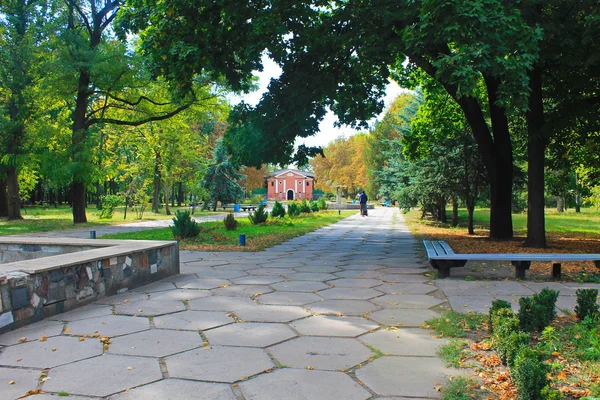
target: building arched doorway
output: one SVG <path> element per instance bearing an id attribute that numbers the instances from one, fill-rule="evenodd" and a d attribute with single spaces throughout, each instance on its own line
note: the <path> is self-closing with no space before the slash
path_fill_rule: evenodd
<path id="1" fill-rule="evenodd" d="M 294 200 L 294 191 L 291 189 L 287 191 L 287 200 Z"/>

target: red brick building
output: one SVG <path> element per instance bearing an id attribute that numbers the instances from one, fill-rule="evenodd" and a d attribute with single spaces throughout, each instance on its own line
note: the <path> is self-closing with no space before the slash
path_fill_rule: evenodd
<path id="1" fill-rule="evenodd" d="M 267 179 L 268 190 L 267 195 L 268 200 L 299 200 L 306 199 L 311 200 L 313 191 L 314 179 L 314 174 L 290 169 L 284 169 L 286 170 L 277 171 L 271 174 Z"/>

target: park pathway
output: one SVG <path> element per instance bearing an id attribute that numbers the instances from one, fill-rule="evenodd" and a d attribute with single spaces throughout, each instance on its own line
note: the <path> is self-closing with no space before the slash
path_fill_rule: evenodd
<path id="1" fill-rule="evenodd" d="M 159 400 L 171 399 L 230 400 L 328 400 L 423 399 L 440 397 L 439 387 L 459 371 L 447 369 L 434 353 L 442 342 L 420 326 L 450 305 L 462 312 L 472 308 L 484 312 L 495 297 L 512 299 L 541 290 L 541 284 L 509 281 L 482 282 L 453 278 L 437 281 L 428 279 L 429 268 L 419 255 L 419 245 L 412 236 L 397 209 L 377 208 L 367 217 L 355 216 L 261 252 L 181 252 L 181 274 L 120 295 L 98 299 L 97 303 L 0 335 L 0 399 L 14 399 L 38 388 L 45 393 L 27 397 L 32 400 L 56 399 L 69 393 L 70 399 Z M 564 284 L 560 284 L 562 307 L 572 307 L 574 288 Z"/>

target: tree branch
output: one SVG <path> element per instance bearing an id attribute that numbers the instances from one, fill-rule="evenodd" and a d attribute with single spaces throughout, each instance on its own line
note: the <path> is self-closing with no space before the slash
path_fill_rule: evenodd
<path id="1" fill-rule="evenodd" d="M 109 118 L 96 118 L 88 120 L 85 125 L 85 128 L 88 129 L 93 125 L 99 123 L 103 123 L 116 125 L 123 126 L 139 126 L 151 122 L 160 121 L 168 119 L 178 114 L 192 106 L 194 103 L 194 101 L 187 103 L 168 113 L 139 120 L 135 121 L 128 121 Z"/>
<path id="2" fill-rule="evenodd" d="M 83 11 L 75 1 L 71 0 L 65 0 L 65 3 L 69 6 L 70 6 L 75 9 L 80 16 L 82 18 L 86 28 L 91 38 L 93 30 L 91 26 L 87 17 Z"/>

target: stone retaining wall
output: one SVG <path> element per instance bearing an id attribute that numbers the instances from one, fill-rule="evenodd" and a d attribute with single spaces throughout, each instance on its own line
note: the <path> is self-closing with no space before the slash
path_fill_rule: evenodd
<path id="1" fill-rule="evenodd" d="M 14 238 L 0 238 L 0 245 L 7 246 L 62 247 L 72 249 L 78 247 L 85 250 L 4 264 L 0 264 L 0 333 L 91 303 L 101 297 L 121 293 L 139 286 L 179 273 L 179 250 L 177 242 L 157 241 L 127 241 L 71 239 Z"/>

